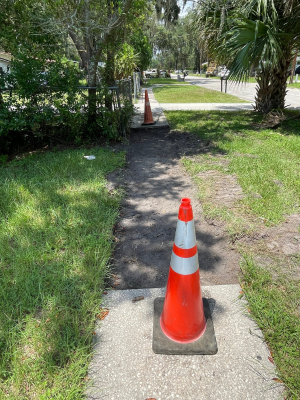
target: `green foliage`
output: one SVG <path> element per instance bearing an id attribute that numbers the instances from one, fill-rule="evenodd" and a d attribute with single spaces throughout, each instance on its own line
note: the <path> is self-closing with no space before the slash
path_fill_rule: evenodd
<path id="1" fill-rule="evenodd" d="M 256 265 L 251 256 L 245 256 L 242 266 L 243 275 L 242 279 L 243 291 L 248 302 L 252 316 L 264 334 L 264 338 L 270 350 L 276 364 L 279 378 L 285 383 L 287 399 L 298 400 L 300 395 L 300 361 L 299 357 L 300 339 L 300 322 L 299 318 L 300 296 L 300 283 L 296 281 L 292 281 L 281 274 L 277 279 L 273 278 L 270 272 Z"/>
<path id="2" fill-rule="evenodd" d="M 127 77 L 132 75 L 132 72 L 137 68 L 139 61 L 139 54 L 135 54 L 135 49 L 130 45 L 126 43 L 124 43 L 122 47 L 116 55 L 115 58 L 115 76 L 117 80 L 119 80 Z"/>
<path id="3" fill-rule="evenodd" d="M 149 40 L 148 36 L 145 35 L 141 29 L 136 29 L 133 33 L 130 39 L 130 44 L 134 47 L 134 51 L 138 54 L 138 58 L 137 65 L 140 71 L 142 71 L 146 70 L 149 66 L 152 58 L 153 51 L 152 46 Z"/>
<path id="4" fill-rule="evenodd" d="M 101 300 L 113 245 L 112 229 L 117 217 L 121 192 L 108 192 L 105 175 L 124 165 L 125 154 L 98 148 L 32 154 L 26 158 L 18 158 L 4 166 L 0 166 L 0 382 L 0 398 L 13 400 L 35 398 L 47 400 L 54 399 L 83 400 L 87 381 L 85 380 L 92 351 L 92 341 L 95 322 L 101 311 Z M 89 161 L 83 157 L 88 154 L 95 154 L 95 160 Z"/>
<path id="5" fill-rule="evenodd" d="M 13 62 L 11 74 L 2 75 L 0 83 L 1 87 L 12 88 L 12 96 L 9 96 L 8 91 L 3 92 L 3 103 L 0 109 L 0 135 L 1 139 L 0 153 L 8 153 L 20 147 L 25 148 L 34 147 L 57 142 L 74 142 L 78 144 L 85 141 L 103 138 L 116 139 L 121 135 L 126 128 L 122 124 L 124 112 L 131 118 L 132 108 L 127 103 L 117 112 L 109 111 L 104 104 L 106 99 L 112 96 L 105 87 L 99 86 L 96 93 L 96 114 L 93 122 L 90 121 L 88 103 L 89 99 L 87 89 L 78 89 L 79 81 L 82 76 L 76 65 L 64 62 L 59 59 L 47 61 L 43 58 L 28 57 L 20 53 Z"/>
<path id="6" fill-rule="evenodd" d="M 45 2 L 33 0 L 24 2 L 1 0 L 0 5 L 1 10 L 0 17 L 0 24 L 1 28 L 0 37 L 0 48 L 11 53 L 17 53 L 20 49 L 36 53 L 38 51 L 45 51 L 59 55 L 63 55 L 63 43 L 65 38 L 52 22 L 52 27 L 51 32 L 45 32 L 40 21 L 47 22 L 50 18 Z"/>

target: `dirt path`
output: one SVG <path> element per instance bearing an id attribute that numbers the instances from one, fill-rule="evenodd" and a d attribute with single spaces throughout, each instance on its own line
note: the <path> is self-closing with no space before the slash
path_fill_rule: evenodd
<path id="1" fill-rule="evenodd" d="M 130 143 L 127 149 L 127 168 L 121 172 L 109 175 L 109 180 L 112 186 L 121 183 L 125 188 L 127 195 L 122 207 L 122 217 L 115 229 L 116 244 L 113 263 L 113 271 L 117 277 L 112 284 L 118 289 L 147 288 L 161 287 L 166 286 L 179 206 L 182 196 L 191 198 L 193 207 L 199 256 L 199 261 L 202 285 L 208 285 L 238 283 L 238 277 L 240 256 L 231 245 L 221 226 L 204 220 L 201 205 L 197 197 L 197 190 L 179 162 L 181 156 L 185 154 L 197 154 L 209 151 L 209 143 L 202 142 L 192 135 L 173 132 L 167 129 L 163 130 L 134 131 L 130 134 Z"/>

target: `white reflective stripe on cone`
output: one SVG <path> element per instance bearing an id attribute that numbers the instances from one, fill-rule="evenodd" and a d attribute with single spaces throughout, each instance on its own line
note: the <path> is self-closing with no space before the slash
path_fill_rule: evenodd
<path id="1" fill-rule="evenodd" d="M 174 242 L 177 247 L 184 249 L 188 249 L 193 247 L 196 245 L 196 241 L 194 225 L 194 221 L 185 222 L 180 220 L 178 220 Z"/>
<path id="2" fill-rule="evenodd" d="M 192 257 L 187 258 L 183 258 L 178 256 L 172 252 L 171 261 L 171 268 L 177 273 L 183 275 L 189 275 L 194 273 L 199 269 L 198 258 L 198 253 Z"/>

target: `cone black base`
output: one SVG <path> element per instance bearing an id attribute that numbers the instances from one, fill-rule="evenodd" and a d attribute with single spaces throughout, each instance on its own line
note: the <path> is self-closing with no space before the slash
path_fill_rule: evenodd
<path id="1" fill-rule="evenodd" d="M 164 297 L 159 297 L 154 300 L 154 313 L 153 336 L 152 348 L 154 353 L 158 354 L 175 355 L 212 355 L 216 354 L 218 350 L 209 304 L 207 299 L 203 298 L 203 304 L 206 321 L 206 329 L 203 335 L 197 340 L 191 343 L 181 343 L 175 342 L 166 337 L 162 331 L 160 325 L 160 317 L 162 313 L 164 302 Z"/>
<path id="2" fill-rule="evenodd" d="M 140 124 L 142 125 L 155 125 L 156 123 L 156 121 L 148 123 L 147 122 L 145 123 Z"/>

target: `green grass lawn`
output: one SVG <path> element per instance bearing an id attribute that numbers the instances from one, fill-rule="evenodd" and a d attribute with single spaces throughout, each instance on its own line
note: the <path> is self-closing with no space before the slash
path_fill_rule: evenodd
<path id="1" fill-rule="evenodd" d="M 121 193 L 106 190 L 106 174 L 124 165 L 125 155 L 100 148 L 85 150 L 68 150 L 42 154 L 34 154 L 26 158 L 12 161 L 0 167 L 0 269 L 0 399 L 81 399 L 87 382 L 86 375 L 92 350 L 91 346 L 95 322 L 101 311 L 99 307 L 113 245 L 113 226 L 116 221 Z M 96 159 L 88 162 L 83 155 L 95 154 Z"/>
<path id="2" fill-rule="evenodd" d="M 243 257 L 241 281 L 244 294 L 248 301 L 251 314 L 262 330 L 266 341 L 276 364 L 279 378 L 286 386 L 286 398 L 296 400 L 300 398 L 300 284 L 299 276 L 300 253 L 289 257 L 283 254 L 275 255 L 261 240 L 253 240 L 256 234 L 272 226 L 277 227 L 286 222 L 286 216 L 300 213 L 300 119 L 288 119 L 276 130 L 259 128 L 257 124 L 263 119 L 260 114 L 252 112 L 214 112 L 170 111 L 165 113 L 172 129 L 194 134 L 211 147 L 209 152 L 185 157 L 182 161 L 186 169 L 191 175 L 199 188 L 199 194 L 206 217 L 216 218 L 223 221 L 232 241 Z M 245 195 L 244 199 L 236 201 L 231 207 L 222 206 L 214 201 L 215 192 L 213 180 L 201 177 L 201 173 L 209 170 L 217 170 L 222 175 L 235 175 Z M 286 112 L 288 117 L 297 116 L 295 112 Z M 259 260 L 267 260 L 266 264 Z"/>
<path id="3" fill-rule="evenodd" d="M 298 83 L 288 84 L 287 87 L 290 88 L 295 88 L 300 89 L 300 82 L 296 82 Z"/>
<path id="4" fill-rule="evenodd" d="M 206 78 L 205 74 L 197 75 L 198 74 L 189 73 L 188 77 L 189 76 L 190 76 L 202 78 Z M 252 83 L 256 83 L 256 81 L 255 77 L 251 77 L 246 81 Z M 206 79 L 216 79 L 220 80 L 220 77 L 214 76 L 210 77 Z"/>
<path id="5" fill-rule="evenodd" d="M 205 74 L 199 74 L 189 73 L 187 77 L 189 76 L 200 77 L 198 78 L 202 77 L 200 78 L 206 78 Z M 213 78 L 211 79 L 220 79 L 220 78 L 216 76 L 212 76 L 208 78 L 207 79 Z"/>
<path id="6" fill-rule="evenodd" d="M 186 82 L 178 82 L 177 79 L 167 78 L 153 78 L 145 80 L 145 84 L 143 84 L 143 86 L 148 85 L 148 87 L 149 87 L 155 84 L 171 84 L 169 85 L 175 84 L 186 85 L 190 85 L 190 83 Z"/>
<path id="7" fill-rule="evenodd" d="M 247 103 L 247 101 L 238 98 L 238 97 L 213 90 L 208 89 L 196 86 L 174 87 L 176 86 L 170 87 L 165 86 L 163 87 L 157 87 L 153 88 L 153 92 L 157 101 L 160 103 L 220 103 Z"/>

